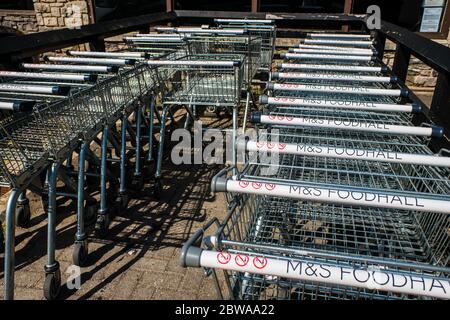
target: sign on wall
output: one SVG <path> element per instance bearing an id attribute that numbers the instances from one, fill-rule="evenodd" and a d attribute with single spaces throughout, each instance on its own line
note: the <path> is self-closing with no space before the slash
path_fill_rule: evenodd
<path id="1" fill-rule="evenodd" d="M 446 0 L 425 0 L 423 6 L 424 9 L 421 23 L 420 32 L 439 32 L 440 30 L 441 20 L 445 5 Z"/>

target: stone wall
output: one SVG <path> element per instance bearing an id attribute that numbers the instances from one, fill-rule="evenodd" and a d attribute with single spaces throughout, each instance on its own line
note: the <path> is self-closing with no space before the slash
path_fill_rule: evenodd
<path id="1" fill-rule="evenodd" d="M 22 33 L 27 33 L 38 32 L 39 30 L 36 17 L 36 13 L 31 10 L 0 10 L 0 26 L 3 27 L 14 29 Z"/>
<path id="2" fill-rule="evenodd" d="M 33 0 L 34 4 L 34 10 L 0 10 L 0 26 L 15 29 L 22 33 L 40 32 L 62 28 L 76 28 L 91 23 L 89 13 L 88 4 L 87 0 Z"/>
<path id="3" fill-rule="evenodd" d="M 37 23 L 40 31 L 44 31 L 61 28 L 76 28 L 90 23 L 89 13 L 87 0 L 33 0 L 36 16 Z"/>

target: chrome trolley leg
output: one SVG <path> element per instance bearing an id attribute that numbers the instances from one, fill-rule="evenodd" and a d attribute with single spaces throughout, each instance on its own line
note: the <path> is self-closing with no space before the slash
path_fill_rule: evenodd
<path id="1" fill-rule="evenodd" d="M 12 300 L 14 297 L 14 277 L 15 255 L 15 217 L 16 205 L 19 197 L 22 191 L 19 189 L 13 189 L 9 197 L 6 208 L 6 218 L 5 251 L 4 271 L 5 287 L 5 293 L 4 300 Z"/>
<path id="2" fill-rule="evenodd" d="M 61 286 L 61 277 L 59 264 L 55 257 L 56 212 L 56 193 L 57 178 L 60 162 L 58 161 L 53 163 L 49 171 L 50 171 L 48 182 L 48 208 L 47 212 L 48 216 L 47 233 L 47 263 L 44 268 L 45 273 L 44 292 L 44 297 L 48 300 L 55 300 L 59 294 Z"/>

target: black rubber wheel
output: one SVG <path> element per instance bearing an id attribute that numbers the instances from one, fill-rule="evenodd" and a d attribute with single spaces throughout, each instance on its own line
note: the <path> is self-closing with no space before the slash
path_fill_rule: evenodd
<path id="1" fill-rule="evenodd" d="M 160 179 L 156 180 L 153 189 L 153 195 L 156 199 L 160 199 L 162 195 L 163 191 L 163 185 Z"/>
<path id="2" fill-rule="evenodd" d="M 87 262 L 88 258 L 88 249 L 85 243 L 81 242 L 76 242 L 74 246 L 73 255 L 73 261 L 74 265 L 81 267 L 85 266 Z"/>
<path id="3" fill-rule="evenodd" d="M 129 201 L 129 197 L 128 194 L 122 194 L 117 197 L 115 201 L 115 209 L 117 212 L 117 214 L 121 214 L 128 206 Z"/>
<path id="4" fill-rule="evenodd" d="M 144 180 L 142 175 L 138 176 L 133 176 L 132 180 L 131 181 L 130 188 L 134 190 L 135 192 L 139 192 L 142 191 L 144 184 Z"/>
<path id="5" fill-rule="evenodd" d="M 96 235 L 100 238 L 104 238 L 108 235 L 109 231 L 110 219 L 109 214 L 99 214 L 97 218 L 97 221 L 95 227 L 95 231 Z"/>
<path id="6" fill-rule="evenodd" d="M 29 203 L 28 202 L 21 205 L 18 205 L 15 212 L 16 225 L 20 227 L 25 228 L 29 226 L 31 217 L 31 212 Z"/>
<path id="7" fill-rule="evenodd" d="M 96 221 L 97 219 L 98 205 L 95 203 L 87 203 L 84 210 L 84 222 L 85 226 L 89 226 L 93 225 Z"/>
<path id="8" fill-rule="evenodd" d="M 59 269 L 54 273 L 52 273 L 46 274 L 43 291 L 44 289 L 44 296 L 46 300 L 55 300 L 59 295 L 61 288 L 61 280 L 60 271 Z"/>

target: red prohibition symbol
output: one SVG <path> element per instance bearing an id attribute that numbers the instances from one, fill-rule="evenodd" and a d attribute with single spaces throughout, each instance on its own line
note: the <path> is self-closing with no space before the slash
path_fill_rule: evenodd
<path id="1" fill-rule="evenodd" d="M 268 262 L 266 258 L 260 257 L 254 257 L 253 260 L 253 265 L 258 269 L 264 269 L 267 265 Z"/>
<path id="2" fill-rule="evenodd" d="M 266 189 L 269 191 L 271 191 L 275 189 L 276 185 L 272 184 L 265 184 Z"/>
<path id="3" fill-rule="evenodd" d="M 249 182 L 244 181 L 240 181 L 239 184 L 240 187 L 243 188 L 247 188 L 249 186 Z"/>
<path id="4" fill-rule="evenodd" d="M 229 263 L 231 259 L 231 255 L 229 253 L 223 252 L 221 252 L 217 254 L 217 259 L 220 264 L 224 265 Z"/>
<path id="5" fill-rule="evenodd" d="M 257 148 L 262 149 L 260 148 L 264 147 L 265 143 L 263 142 L 257 142 Z"/>
<path id="6" fill-rule="evenodd" d="M 251 184 L 253 185 L 252 186 L 253 188 L 258 190 L 259 189 L 262 187 L 262 183 L 259 183 L 255 182 Z"/>
<path id="7" fill-rule="evenodd" d="M 235 261 L 238 266 L 243 267 L 247 265 L 249 261 L 250 260 L 248 256 L 244 255 L 237 254 L 235 258 Z"/>

